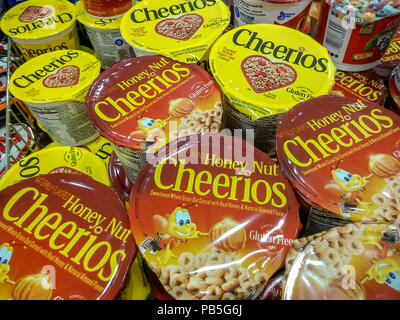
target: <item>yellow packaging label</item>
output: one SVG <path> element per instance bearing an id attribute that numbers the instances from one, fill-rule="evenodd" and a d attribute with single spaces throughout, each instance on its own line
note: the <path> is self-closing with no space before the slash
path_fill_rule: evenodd
<path id="1" fill-rule="evenodd" d="M 6 12 L 1 21 L 1 30 L 7 35 L 17 39 L 32 40 L 41 39 L 56 35 L 66 30 L 75 24 L 76 18 L 74 5 L 66 0 L 29 0 L 17 5 Z"/>
<path id="2" fill-rule="evenodd" d="M 108 177 L 108 171 L 103 161 L 90 152 L 81 148 L 73 147 L 63 147 L 57 147 L 47 148 L 31 154 L 12 166 L 0 180 L 0 190 L 1 190 L 22 180 L 34 177 L 41 174 L 58 173 L 62 173 L 79 174 L 83 173 L 89 175 L 95 180 L 111 187 L 111 183 Z"/>
<path id="3" fill-rule="evenodd" d="M 252 121 L 268 116 L 284 113 L 300 102 L 322 95 L 328 94 L 334 84 L 335 68 L 328 54 L 327 50 L 310 37 L 298 31 L 283 26 L 262 24 L 254 24 L 236 28 L 226 33 L 217 40 L 211 50 L 210 57 L 210 67 L 215 78 L 220 85 L 225 95 L 236 109 Z"/>
<path id="4" fill-rule="evenodd" d="M 36 103 L 73 100 L 81 101 L 85 100 L 88 88 L 100 73 L 101 65 L 99 60 L 94 56 L 88 53 L 77 50 L 61 50 L 45 54 L 35 58 L 22 65 L 13 74 L 10 80 L 10 90 L 13 95 L 22 101 Z"/>
<path id="5" fill-rule="evenodd" d="M 82 24 L 89 27 L 99 29 L 107 30 L 111 30 L 120 29 L 120 25 L 122 20 L 122 17 L 118 18 L 96 18 L 89 15 L 85 12 L 82 5 L 80 1 L 78 1 L 75 5 L 76 12 L 77 16 L 77 20 Z"/>
<path id="6" fill-rule="evenodd" d="M 230 12 L 228 7 L 220 0 L 190 0 L 184 2 L 180 0 L 172 0 L 167 2 L 163 0 L 151 0 L 137 3 L 131 10 L 126 13 L 122 20 L 121 27 L 121 32 L 124 39 L 136 49 L 143 50 L 149 54 L 160 54 L 185 63 L 196 63 L 201 60 L 209 48 L 222 33 L 229 24 L 230 20 Z"/>
<path id="7" fill-rule="evenodd" d="M 43 54 L 59 50 L 74 49 L 79 49 L 79 39 L 77 30 L 74 26 L 70 31 L 66 33 L 57 39 L 49 41 L 44 43 L 22 42 L 15 40 L 15 42 L 21 51 L 26 60 L 28 60 Z"/>

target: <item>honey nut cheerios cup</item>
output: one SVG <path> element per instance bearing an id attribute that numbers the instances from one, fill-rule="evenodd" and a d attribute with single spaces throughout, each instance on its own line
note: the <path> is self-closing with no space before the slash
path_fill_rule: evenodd
<path id="1" fill-rule="evenodd" d="M 310 37 L 300 32 L 284 26 L 261 24 L 253 24 L 239 27 L 229 31 L 217 40 L 210 53 L 210 67 L 213 75 L 221 87 L 226 99 L 225 109 L 226 127 L 230 129 L 254 130 L 254 136 L 255 146 L 270 155 L 274 154 L 274 146 L 276 126 L 282 116 L 299 102 L 321 95 L 329 93 L 334 83 L 335 68 L 332 63 L 326 50 Z"/>
<path id="2" fill-rule="evenodd" d="M 138 252 L 130 228 L 130 221 L 125 207 L 115 191 L 86 175 L 65 174 L 57 173 L 38 176 L 23 180 L 0 191 L 0 224 L 2 231 L 0 235 L 0 249 L 2 260 L 7 262 L 2 269 L 2 282 L 0 286 L 0 300 L 112 300 L 117 298 L 125 285 L 128 271 Z"/>
<path id="3" fill-rule="evenodd" d="M 92 125 L 87 114 L 84 101 L 89 88 L 100 72 L 101 66 L 100 62 L 94 55 L 78 50 L 60 50 L 41 55 L 23 64 L 12 74 L 9 87 L 12 94 L 19 99 L 26 103 L 40 123 L 57 144 L 72 146 L 84 145 L 96 139 L 99 135 Z"/>
<path id="4" fill-rule="evenodd" d="M 337 71 L 335 75 L 335 84 L 330 93 L 332 95 L 356 98 L 376 103 L 383 107 L 385 105 L 388 92 L 386 85 L 374 69 L 362 72 L 353 72 Z"/>
<path id="5" fill-rule="evenodd" d="M 157 55 L 125 59 L 115 64 L 100 75 L 93 83 L 87 96 L 86 105 L 89 116 L 94 126 L 100 134 L 110 141 L 117 156 L 121 162 L 129 179 L 134 182 L 139 171 L 147 161 L 147 157 L 155 152 L 166 143 L 179 137 L 197 133 L 212 132 L 219 132 L 222 120 L 222 94 L 218 85 L 210 75 L 202 68 L 195 64 L 185 64 L 166 57 Z"/>
<path id="6" fill-rule="evenodd" d="M 58 50 L 79 49 L 79 40 L 76 25 L 76 17 L 74 5 L 66 0 L 30 0 L 19 4 L 7 11 L 1 20 L 1 28 L 4 33 L 12 38 L 19 48 L 25 60 L 29 60 L 42 54 Z"/>
<path id="7" fill-rule="evenodd" d="M 238 137 L 219 134 L 206 133 L 181 138 L 164 146 L 140 172 L 132 190 L 129 212 L 132 231 L 139 249 L 158 284 L 157 289 L 159 294 L 179 300 L 228 300 L 253 299 L 257 297 L 273 274 L 282 267 L 286 254 L 301 227 L 298 214 L 299 206 L 289 182 L 285 180 L 276 163 L 260 150 Z"/>
<path id="8" fill-rule="evenodd" d="M 277 155 L 281 168 L 296 190 L 305 201 L 335 216 L 340 220 L 350 222 L 367 221 L 398 224 L 400 220 L 400 200 L 399 196 L 400 168 L 400 116 L 376 104 L 363 100 L 345 97 L 322 96 L 298 104 L 283 118 L 278 126 L 276 140 Z"/>
<path id="9" fill-rule="evenodd" d="M 295 240 L 293 245 L 286 257 L 285 273 L 282 279 L 282 300 L 400 300 L 400 254 L 399 231 L 398 226 L 391 224 L 355 223 L 332 229 L 326 232 L 316 234 L 308 237 Z"/>
<path id="10" fill-rule="evenodd" d="M 136 56 L 152 55 L 159 54 L 184 63 L 198 63 L 208 69 L 207 63 L 209 50 L 215 41 L 224 31 L 229 25 L 231 16 L 229 8 L 220 0 L 190 0 L 183 3 L 179 0 L 172 0 L 165 2 L 164 0 L 140 1 L 129 11 L 124 16 L 121 25 L 121 31 L 124 38 L 134 49 Z"/>

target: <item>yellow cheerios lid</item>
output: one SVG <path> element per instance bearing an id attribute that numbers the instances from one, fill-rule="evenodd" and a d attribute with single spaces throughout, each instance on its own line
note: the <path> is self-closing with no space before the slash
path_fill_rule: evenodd
<path id="1" fill-rule="evenodd" d="M 92 153 L 79 147 L 71 147 L 61 146 L 57 147 L 47 148 L 29 155 L 18 162 L 10 168 L 0 180 L 0 190 L 25 179 L 31 178 L 41 174 L 53 174 L 58 173 L 81 174 L 83 173 L 90 176 L 95 180 L 108 186 L 111 186 L 106 165 L 97 157 Z"/>
<path id="2" fill-rule="evenodd" d="M 88 88 L 100 73 L 101 65 L 100 61 L 94 56 L 88 53 L 78 50 L 60 50 L 41 55 L 25 63 L 16 70 L 11 77 L 9 86 L 12 94 L 19 99 L 26 102 L 39 103 L 55 101 L 64 101 L 72 99 L 84 101 Z"/>
<path id="3" fill-rule="evenodd" d="M 226 33 L 217 40 L 211 50 L 210 57 L 210 67 L 213 74 L 226 96 L 235 107 L 253 121 L 263 117 L 286 112 L 299 102 L 329 93 L 334 84 L 335 68 L 328 54 L 327 50 L 310 37 L 298 31 L 284 26 L 264 24 L 253 24 L 236 28 Z"/>
<path id="4" fill-rule="evenodd" d="M 89 15 L 85 12 L 82 5 L 80 1 L 78 1 L 75 5 L 77 19 L 80 23 L 84 25 L 92 28 L 108 30 L 119 29 L 121 23 L 122 17 L 116 19 L 110 18 L 96 18 Z"/>
<path id="5" fill-rule="evenodd" d="M 75 9 L 73 4 L 66 0 L 28 0 L 17 5 L 6 12 L 1 21 L 1 30 L 7 35 L 19 39 L 31 40 L 40 39 L 52 36 L 62 32 L 74 25 L 76 21 Z"/>
<path id="6" fill-rule="evenodd" d="M 121 33 L 125 40 L 134 47 L 140 49 L 151 52 L 155 54 L 160 54 L 185 63 L 195 63 L 203 57 L 209 48 L 222 33 L 229 24 L 230 20 L 230 12 L 228 7 L 220 0 L 190 0 L 186 1 L 178 0 L 172 0 L 168 1 L 160 0 L 146 0 L 138 3 L 129 10 L 124 16 L 121 25 Z"/>

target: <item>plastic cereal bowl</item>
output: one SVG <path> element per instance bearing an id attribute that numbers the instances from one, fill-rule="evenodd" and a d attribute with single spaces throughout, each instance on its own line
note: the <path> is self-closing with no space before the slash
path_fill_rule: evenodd
<path id="1" fill-rule="evenodd" d="M 386 224 L 356 223 L 332 229 L 326 232 L 295 240 L 287 256 L 282 289 L 282 299 L 288 300 L 400 300 L 400 276 L 399 231 L 398 226 Z"/>
<path id="2" fill-rule="evenodd" d="M 42 174 L 66 173 L 73 174 L 85 174 L 90 176 L 94 179 L 108 186 L 112 185 L 108 177 L 107 168 L 103 162 L 93 154 L 88 151 L 75 147 L 53 147 L 33 153 L 19 161 L 7 171 L 0 181 L 0 189 L 3 189 L 19 181 L 33 177 Z"/>
<path id="3" fill-rule="evenodd" d="M 293 185 L 306 201 L 347 221 L 400 222 L 400 213 L 395 207 L 400 200 L 397 187 L 400 176 L 400 166 L 398 146 L 400 142 L 400 117 L 374 103 L 345 97 L 322 96 L 299 104 L 282 119 L 277 130 L 276 142 L 277 154 L 281 166 Z"/>
<path id="4" fill-rule="evenodd" d="M 86 112 L 84 101 L 89 88 L 100 72 L 101 66 L 99 60 L 90 54 L 77 50 L 61 50 L 45 54 L 35 58 L 23 64 L 12 74 L 9 87 L 12 94 L 17 98 L 25 102 L 54 141 L 62 145 L 76 146 L 86 144 L 98 138 L 98 133 L 93 127 Z"/>
<path id="5" fill-rule="evenodd" d="M 91 43 L 104 69 L 106 69 L 116 62 L 122 59 L 135 56 L 132 48 L 123 38 L 120 31 L 120 26 L 122 18 L 110 19 L 112 18 L 93 18 L 85 12 L 80 1 L 75 4 L 77 15 L 77 19 L 84 27 L 87 33 Z"/>
<path id="6" fill-rule="evenodd" d="M 116 299 L 125 284 L 128 271 L 137 253 L 134 239 L 131 235 L 129 218 L 124 205 L 115 191 L 85 175 L 61 174 L 38 175 L 39 176 L 21 181 L 0 191 L 0 205 L 1 209 L 0 222 L 2 230 L 0 234 L 0 249 L 2 261 L 2 280 L 0 298 L 4 300 L 106 300 Z"/>
<path id="7" fill-rule="evenodd" d="M 58 50 L 75 49 L 79 49 L 79 40 L 76 28 L 76 17 L 74 5 L 65 0 L 30 0 L 19 4 L 7 11 L 1 20 L 1 28 L 4 33 L 12 38 L 20 49 L 25 60 L 29 60 L 42 54 Z"/>
<path id="8" fill-rule="evenodd" d="M 302 31 L 304 27 L 312 4 L 312 0 L 298 0 L 287 2 L 270 1 L 260 0 L 234 0 L 234 23 L 235 27 L 242 26 L 248 24 L 277 24 L 286 26 L 297 30 Z"/>
<path id="9" fill-rule="evenodd" d="M 284 26 L 260 24 L 254 24 L 236 28 L 226 33 L 217 40 L 210 53 L 210 68 L 216 80 L 220 85 L 226 98 L 225 112 L 226 116 L 226 127 L 233 129 L 237 128 L 254 130 L 256 147 L 270 154 L 274 154 L 274 138 L 277 124 L 282 116 L 295 105 L 299 102 L 321 95 L 328 94 L 334 84 L 335 69 L 326 50 L 310 37 L 300 32 Z"/>
<path id="10" fill-rule="evenodd" d="M 298 215 L 299 206 L 290 185 L 285 179 L 275 163 L 265 154 L 240 138 L 216 134 L 205 134 L 188 136 L 170 144 L 159 152 L 152 161 L 142 169 L 133 187 L 129 209 L 132 231 L 140 251 L 164 292 L 176 299 L 253 299 L 259 295 L 269 278 L 282 266 L 286 253 L 301 227 Z"/>
<path id="11" fill-rule="evenodd" d="M 87 111 L 93 124 L 100 134 L 110 141 L 118 158 L 121 162 L 129 179 L 134 182 L 139 171 L 147 160 L 147 157 L 155 152 L 166 143 L 179 137 L 202 132 L 219 132 L 222 120 L 222 96 L 219 86 L 206 70 L 195 64 L 186 64 L 158 55 L 125 59 L 115 64 L 100 75 L 93 83 L 87 96 L 86 103 Z"/>
<path id="12" fill-rule="evenodd" d="M 129 44 L 133 46 L 136 56 L 140 56 L 152 54 L 160 54 L 185 63 L 191 63 L 206 62 L 207 58 L 207 52 L 214 42 L 223 32 L 227 28 L 230 21 L 230 12 L 228 7 L 220 0 L 193 0 L 183 3 L 179 0 L 173 0 L 166 2 L 163 0 L 140 1 L 129 11 L 124 16 L 121 25 L 121 31 L 124 38 Z"/>
<path id="13" fill-rule="evenodd" d="M 340 70 L 354 72 L 359 72 L 374 68 L 379 64 L 381 59 L 395 34 L 400 24 L 400 12 L 398 3 L 392 1 L 376 0 L 370 2 L 364 1 L 345 1 L 326 0 L 321 2 L 322 4 L 318 22 L 316 40 L 327 48 L 336 67 Z"/>

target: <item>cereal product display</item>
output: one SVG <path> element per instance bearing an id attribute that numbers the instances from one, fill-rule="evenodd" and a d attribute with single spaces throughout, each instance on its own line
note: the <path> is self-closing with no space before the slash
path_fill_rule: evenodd
<path id="1" fill-rule="evenodd" d="M 232 129 L 240 128 L 254 130 L 254 136 L 255 146 L 269 154 L 274 154 L 275 129 L 280 118 L 297 103 L 330 92 L 334 83 L 335 68 L 332 63 L 326 50 L 311 38 L 303 33 L 283 26 L 254 24 L 236 28 L 226 33 L 216 42 L 211 51 L 210 58 L 210 66 L 215 79 L 219 83 L 226 98 L 225 112 L 226 116 L 226 127 Z"/>
<path id="2" fill-rule="evenodd" d="M 295 240 L 286 258 L 286 271 L 284 276 L 282 298 L 286 300 L 312 300 L 400 300 L 400 256 L 399 231 L 398 226 L 388 224 L 356 223 L 332 229 L 327 232 Z"/>
<path id="3" fill-rule="evenodd" d="M 88 151 L 75 147 L 54 147 L 35 152 L 23 158 L 9 169 L 0 181 L 0 190 L 14 184 L 19 181 L 37 176 L 41 174 L 67 173 L 72 174 L 85 174 L 90 176 L 94 179 L 108 186 L 111 185 L 108 175 L 107 169 L 104 163 L 94 155 Z"/>
<path id="4" fill-rule="evenodd" d="M 396 67 L 400 64 L 400 31 L 397 31 L 389 45 L 379 64 L 375 69 L 379 76 L 386 80 L 390 78 L 391 74 Z"/>
<path id="5" fill-rule="evenodd" d="M 230 21 L 230 9 L 220 0 L 192 0 L 184 2 L 177 0 L 171 0 L 167 2 L 163 0 L 151 0 L 137 3 L 123 18 L 121 26 L 121 31 L 123 36 L 128 43 L 133 46 L 136 56 L 160 54 L 185 63 L 206 63 L 209 49 L 214 42 L 228 26 Z"/>
<path id="6" fill-rule="evenodd" d="M 220 300 L 254 299 L 261 292 L 269 278 L 282 266 L 286 253 L 301 227 L 298 215 L 299 207 L 290 184 L 286 181 L 275 163 L 266 155 L 239 137 L 207 133 L 202 135 L 191 135 L 169 143 L 158 152 L 140 172 L 133 188 L 129 210 L 133 235 L 144 258 L 166 293 L 175 299 Z"/>
<path id="7" fill-rule="evenodd" d="M 383 81 L 374 70 L 371 70 L 363 72 L 347 72 L 337 70 L 335 77 L 335 84 L 330 94 L 343 97 L 351 97 L 373 102 L 383 106 L 385 105 L 387 94 L 387 87 Z"/>
<path id="8" fill-rule="evenodd" d="M 286 2 L 282 2 L 259 0 L 234 0 L 234 7 L 235 11 L 234 22 L 235 27 L 242 26 L 248 24 L 277 24 L 282 25 L 301 31 L 303 31 L 311 6 L 312 2 L 311 0 L 303 0 Z"/>
<path id="9" fill-rule="evenodd" d="M 86 105 L 90 119 L 99 132 L 113 144 L 115 153 L 121 162 L 129 179 L 134 182 L 139 171 L 146 161 L 147 156 L 152 154 L 168 141 L 179 137 L 197 133 L 210 132 L 218 132 L 222 121 L 222 99 L 219 87 L 213 79 L 206 71 L 196 64 L 186 64 L 161 56 L 147 56 L 122 60 L 103 72 L 93 84 L 87 96 Z"/>
<path id="10" fill-rule="evenodd" d="M 0 300 L 77 300 L 116 299 L 124 286 L 128 270 L 137 253 L 137 249 L 129 226 L 130 222 L 124 205 L 113 190 L 85 175 L 61 174 L 47 174 L 27 179 L 0 191 L 0 205 L 1 209 L 0 222 L 0 257 L 2 261 L 0 272 Z"/>
<path id="11" fill-rule="evenodd" d="M 74 146 L 86 144 L 98 138 L 98 133 L 93 127 L 86 112 L 84 101 L 89 87 L 99 74 L 101 66 L 97 58 L 85 52 L 77 50 L 61 50 L 42 55 L 25 63 L 16 70 L 12 75 L 9 86 L 11 93 L 19 99 L 25 102 L 55 142 L 64 145 Z"/>
<path id="12" fill-rule="evenodd" d="M 400 117 L 388 110 L 368 101 L 344 97 L 323 96 L 298 104 L 283 118 L 277 130 L 277 155 L 282 169 L 300 194 L 310 203 L 347 221 L 376 221 L 384 223 L 400 223 L 399 198 L 400 161 L 398 151 L 398 144 L 400 140 Z"/>
<path id="13" fill-rule="evenodd" d="M 10 36 L 20 49 L 24 58 L 28 60 L 46 53 L 58 50 L 75 49 L 79 49 L 79 40 L 76 28 L 76 17 L 74 5 L 66 0 L 30 0 L 21 3 L 9 10 L 1 19 L 1 29 L 6 35 Z"/>
<path id="14" fill-rule="evenodd" d="M 133 57 L 134 53 L 131 47 L 123 38 L 120 31 L 120 26 L 122 18 L 112 19 L 113 18 L 104 19 L 94 18 L 90 16 L 83 10 L 81 0 L 75 4 L 77 15 L 77 20 L 82 24 L 83 24 L 89 37 L 91 43 L 104 69 L 106 69 L 116 62 L 124 58 Z"/>
<path id="15" fill-rule="evenodd" d="M 374 0 L 361 1 L 351 0 L 338 1 L 334 0 L 325 0 L 321 2 L 321 11 L 318 23 L 316 39 L 327 48 L 335 65 L 339 70 L 355 72 L 365 71 L 375 67 L 379 64 L 381 59 L 400 25 L 400 12 L 398 3 L 394 1 Z"/>
<path id="16" fill-rule="evenodd" d="M 82 4 L 84 9 L 87 13 L 93 17 L 102 19 L 105 18 L 115 18 L 120 17 L 128 11 L 132 6 L 135 1 L 129 0 L 119 0 L 115 1 L 109 0 L 82 0 Z"/>

